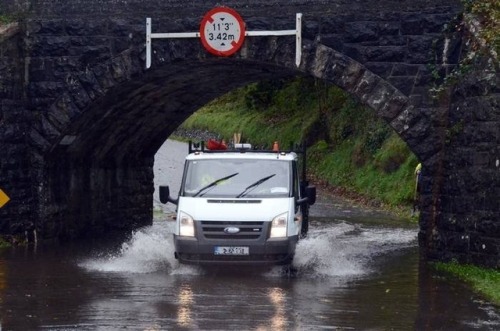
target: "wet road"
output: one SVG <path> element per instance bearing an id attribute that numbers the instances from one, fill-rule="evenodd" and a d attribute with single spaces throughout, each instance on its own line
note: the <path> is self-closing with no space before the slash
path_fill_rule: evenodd
<path id="1" fill-rule="evenodd" d="M 170 208 L 156 214 L 157 219 L 152 226 L 141 229 L 127 237 L 53 247 L 18 248 L 2 252 L 0 256 L 0 330 L 332 330 L 500 330 L 499 311 L 466 288 L 462 283 L 449 281 L 429 269 L 419 260 L 415 226 L 405 226 L 381 212 L 363 210 L 340 200 L 320 195 L 318 202 L 311 211 L 313 221 L 308 238 L 300 241 L 294 263 L 297 271 L 294 275 L 283 274 L 281 268 L 261 269 L 209 270 L 179 265 L 173 257 L 172 221 L 166 221 Z M 170 184 L 177 193 L 175 176 L 168 176 L 172 172 L 182 170 L 182 162 L 163 163 L 171 155 L 185 154 L 185 145 L 170 143 L 159 152 L 155 168 L 157 183 Z"/>

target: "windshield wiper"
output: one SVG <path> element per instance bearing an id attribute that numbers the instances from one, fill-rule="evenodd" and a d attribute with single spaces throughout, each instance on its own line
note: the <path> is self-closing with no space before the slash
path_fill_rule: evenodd
<path id="1" fill-rule="evenodd" d="M 217 185 L 221 182 L 225 180 L 229 179 L 239 174 L 240 173 L 233 173 L 233 174 L 220 178 L 203 187 L 192 196 L 194 197 L 201 196 L 205 193 L 201 194 L 201 193 Z"/>
<path id="2" fill-rule="evenodd" d="M 256 187 L 266 181 L 275 176 L 277 174 L 273 174 L 262 178 L 248 186 L 239 194 L 235 197 L 238 198 L 242 197 L 245 195 L 252 189 Z"/>

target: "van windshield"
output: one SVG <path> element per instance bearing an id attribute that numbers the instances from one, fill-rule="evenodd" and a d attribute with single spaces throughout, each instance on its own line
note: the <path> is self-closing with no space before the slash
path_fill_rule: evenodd
<path id="1" fill-rule="evenodd" d="M 273 198 L 286 197 L 290 196 L 291 169 L 292 169 L 290 161 L 276 160 L 234 159 L 209 159 L 205 160 L 192 160 L 187 163 L 181 192 L 183 196 L 238 198 Z"/>

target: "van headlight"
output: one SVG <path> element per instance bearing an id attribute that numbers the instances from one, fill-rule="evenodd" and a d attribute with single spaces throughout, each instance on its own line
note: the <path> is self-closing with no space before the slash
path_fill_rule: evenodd
<path id="1" fill-rule="evenodd" d="M 273 238 L 286 237 L 287 235 L 288 213 L 289 212 L 285 212 L 273 218 L 272 222 L 271 223 L 271 227 L 270 238 Z"/>
<path id="2" fill-rule="evenodd" d="M 192 217 L 188 214 L 181 211 L 179 214 L 179 235 L 181 236 L 194 237 L 195 235 L 194 225 L 194 221 Z"/>

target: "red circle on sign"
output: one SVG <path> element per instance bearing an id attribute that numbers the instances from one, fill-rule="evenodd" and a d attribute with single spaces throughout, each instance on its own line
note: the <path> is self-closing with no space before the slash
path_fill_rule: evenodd
<path id="1" fill-rule="evenodd" d="M 216 7 L 205 14 L 200 25 L 200 35 L 203 46 L 212 54 L 219 56 L 230 56 L 239 50 L 243 44 L 245 37 L 245 26 L 242 18 L 235 10 L 225 7 Z"/>

